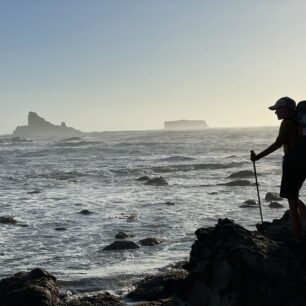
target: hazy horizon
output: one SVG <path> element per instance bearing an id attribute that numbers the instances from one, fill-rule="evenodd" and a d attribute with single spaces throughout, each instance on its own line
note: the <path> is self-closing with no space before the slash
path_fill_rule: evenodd
<path id="1" fill-rule="evenodd" d="M 228 1 L 222 0 L 217 2 L 190 0 L 151 1 L 147 0 L 107 1 L 57 0 L 40 2 L 36 0 L 2 0 L 0 8 L 0 32 L 2 40 L 1 49 L 0 97 L 1 105 L 0 134 L 11 134 L 17 126 L 26 125 L 28 112 L 33 111 L 55 125 L 65 121 L 67 125 L 86 132 L 97 131 L 115 131 L 156 130 L 163 129 L 163 121 L 178 120 L 205 120 L 211 128 L 277 126 L 279 123 L 274 113 L 267 108 L 282 96 L 289 96 L 298 101 L 306 99 L 305 77 L 306 65 L 304 58 L 306 46 L 304 37 L 306 1 L 249 1 Z"/>

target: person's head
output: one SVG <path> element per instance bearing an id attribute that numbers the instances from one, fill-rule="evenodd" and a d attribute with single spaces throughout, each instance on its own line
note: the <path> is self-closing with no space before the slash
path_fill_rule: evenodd
<path id="1" fill-rule="evenodd" d="M 275 110 L 275 114 L 276 114 L 279 120 L 284 119 L 285 119 L 292 116 L 294 114 L 296 107 L 296 102 L 292 99 L 288 97 L 283 97 L 279 99 L 278 99 L 274 105 L 269 107 L 270 110 Z"/>

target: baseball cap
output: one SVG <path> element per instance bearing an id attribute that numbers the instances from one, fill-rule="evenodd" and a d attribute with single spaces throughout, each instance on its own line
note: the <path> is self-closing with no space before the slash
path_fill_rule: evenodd
<path id="1" fill-rule="evenodd" d="M 278 99 L 274 105 L 269 107 L 270 110 L 276 110 L 277 108 L 284 107 L 288 107 L 290 109 L 295 110 L 296 108 L 296 102 L 292 99 L 288 97 L 283 97 L 279 99 Z"/>

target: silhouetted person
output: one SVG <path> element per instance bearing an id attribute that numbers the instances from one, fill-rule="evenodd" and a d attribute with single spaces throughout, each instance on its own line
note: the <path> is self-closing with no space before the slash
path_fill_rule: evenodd
<path id="1" fill-rule="evenodd" d="M 278 137 L 277 136 L 276 141 L 267 148 L 258 154 L 251 153 L 250 160 L 256 161 L 268 155 L 283 146 L 284 154 L 282 168 L 282 176 L 280 192 L 280 197 L 288 199 L 290 221 L 294 237 L 296 241 L 300 241 L 302 231 L 301 216 L 306 219 L 306 208 L 304 203 L 299 198 L 299 191 L 306 178 L 306 170 L 304 164 L 299 162 L 299 154 L 296 154 L 296 150 L 298 138 L 297 129 L 297 124 L 295 118 L 295 114 L 296 104 L 294 100 L 288 97 L 282 97 L 272 106 L 268 108 L 271 110 L 275 110 L 278 120 L 282 120 L 280 125 Z"/>

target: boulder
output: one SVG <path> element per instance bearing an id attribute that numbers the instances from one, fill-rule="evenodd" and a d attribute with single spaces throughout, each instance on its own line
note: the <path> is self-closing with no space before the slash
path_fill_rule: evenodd
<path id="1" fill-rule="evenodd" d="M 134 285 L 135 289 L 128 294 L 126 297 L 134 301 L 157 301 L 161 299 L 166 299 L 171 297 L 176 287 L 176 283 L 180 280 L 185 278 L 188 274 L 188 272 L 183 270 L 174 270 L 169 272 L 147 277 Z M 171 305 L 169 304 L 147 304 L 150 305 Z"/>
<path id="2" fill-rule="evenodd" d="M 271 201 L 273 202 L 270 202 L 269 207 L 272 208 L 276 209 L 281 208 L 282 208 L 285 206 L 275 201 Z"/>
<path id="3" fill-rule="evenodd" d="M 247 200 L 241 205 L 239 206 L 242 208 L 253 208 L 257 207 L 257 202 L 254 200 Z"/>
<path id="4" fill-rule="evenodd" d="M 243 170 L 233 173 L 226 178 L 249 178 L 254 177 L 254 172 L 250 170 Z"/>
<path id="5" fill-rule="evenodd" d="M 167 181 L 161 176 L 160 177 L 156 177 L 148 180 L 146 183 L 146 185 L 162 186 L 164 186 L 168 185 Z"/>
<path id="6" fill-rule="evenodd" d="M 51 306 L 58 305 L 59 301 L 58 294 L 59 296 L 59 290 L 56 282 L 56 278 L 49 273 L 45 269 L 37 268 L 28 273 L 24 272 L 17 273 L 11 277 L 0 280 L 0 296 L 1 306 Z"/>
<path id="7" fill-rule="evenodd" d="M 306 305 L 306 276 L 305 271 L 293 252 L 283 243 L 276 242 L 259 232 L 249 231 L 227 219 L 220 219 L 215 227 L 198 229 L 195 234 L 197 239 L 192 246 L 189 262 L 187 267 L 191 274 L 178 285 L 177 294 L 177 303 L 181 302 L 190 305 L 237 306 L 255 306 L 276 305 L 281 306 L 294 305 L 299 306 Z"/>
<path id="8" fill-rule="evenodd" d="M 27 192 L 27 194 L 34 195 L 32 194 L 37 194 L 41 193 L 41 191 L 37 189 L 32 191 Z"/>
<path id="9" fill-rule="evenodd" d="M 267 192 L 269 193 L 266 193 L 265 199 L 267 202 L 274 201 L 279 201 L 283 199 L 279 196 L 279 194 L 271 192 Z"/>
<path id="10" fill-rule="evenodd" d="M 136 249 L 140 248 L 139 244 L 136 243 L 132 241 L 124 240 L 118 240 L 120 241 L 116 241 L 107 246 L 102 249 L 106 251 L 110 251 L 125 250 Z"/>
<path id="11" fill-rule="evenodd" d="M 126 239 L 130 237 L 129 235 L 122 231 L 121 231 L 117 233 L 115 237 L 115 239 Z"/>
<path id="12" fill-rule="evenodd" d="M 161 241 L 154 237 L 150 237 L 143 239 L 138 242 L 143 246 L 153 246 L 159 244 L 160 244 Z"/>
<path id="13" fill-rule="evenodd" d="M 174 202 L 168 201 L 164 204 L 169 206 L 173 206 L 176 204 Z"/>

